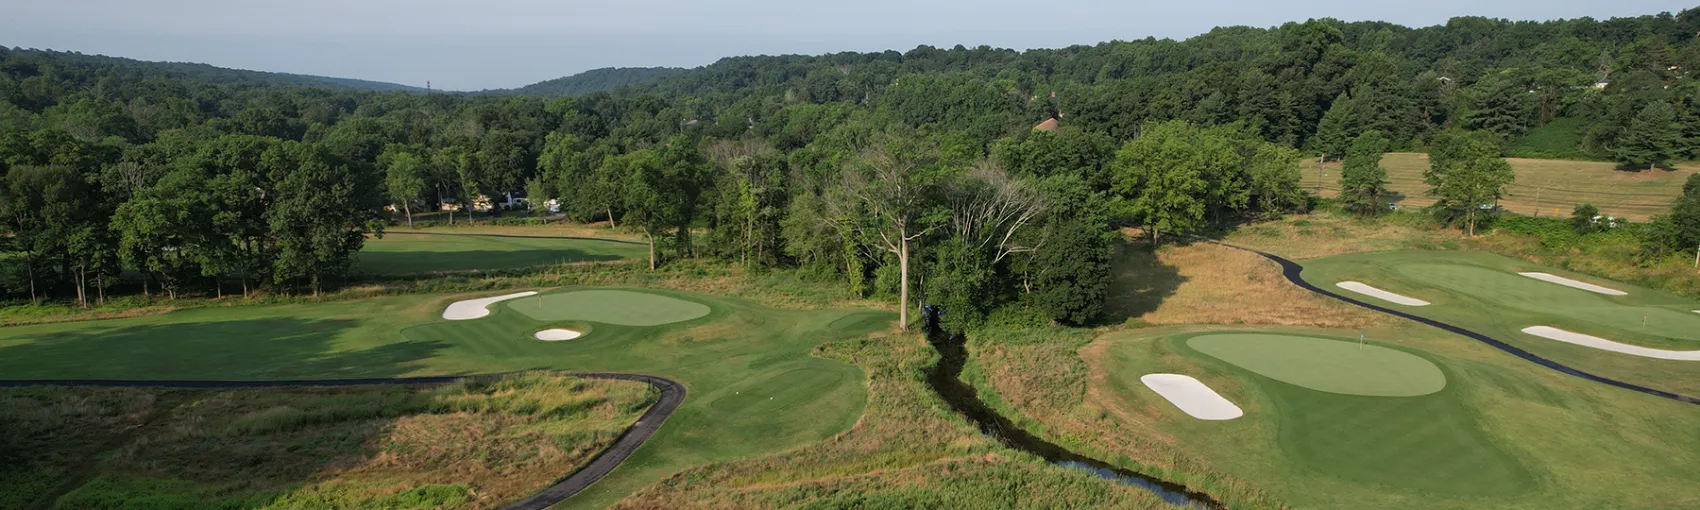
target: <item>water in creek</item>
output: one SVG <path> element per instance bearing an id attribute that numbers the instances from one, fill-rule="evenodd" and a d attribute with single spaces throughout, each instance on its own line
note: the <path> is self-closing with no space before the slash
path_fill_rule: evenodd
<path id="1" fill-rule="evenodd" d="M 952 336 L 934 331 L 928 337 L 942 358 L 927 377 L 933 390 L 955 410 L 970 419 L 985 433 L 1012 448 L 1032 453 L 1060 466 L 1083 470 L 1112 481 L 1145 489 L 1157 495 L 1170 504 L 1188 508 L 1211 510 L 1225 508 L 1208 495 L 1189 490 L 1185 486 L 1116 467 L 1105 462 L 1080 455 L 1028 433 L 991 409 L 979 399 L 974 389 L 961 381 L 959 377 L 966 360 L 965 340 L 961 335 Z"/>

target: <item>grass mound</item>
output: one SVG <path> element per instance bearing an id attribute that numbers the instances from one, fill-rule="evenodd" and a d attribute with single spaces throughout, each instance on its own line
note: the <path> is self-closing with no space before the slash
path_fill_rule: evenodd
<path id="1" fill-rule="evenodd" d="M 1205 334 L 1189 339 L 1186 344 L 1193 349 L 1271 379 L 1317 391 L 1347 395 L 1406 397 L 1432 394 L 1446 388 L 1446 378 L 1437 366 L 1425 359 L 1402 351 L 1374 345 L 1364 345 L 1314 337 L 1258 333 Z"/>
<path id="2" fill-rule="evenodd" d="M 582 290 L 548 294 L 506 302 L 506 306 L 533 319 L 541 321 L 556 321 L 579 320 L 630 326 L 655 326 L 691 320 L 708 315 L 712 310 L 706 305 L 663 295 L 623 290 Z"/>

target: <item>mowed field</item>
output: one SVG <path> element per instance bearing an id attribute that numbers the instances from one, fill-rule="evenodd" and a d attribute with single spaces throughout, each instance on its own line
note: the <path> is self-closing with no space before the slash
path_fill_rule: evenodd
<path id="1" fill-rule="evenodd" d="M 391 231 L 381 238 L 371 238 L 356 257 L 354 267 L 357 272 L 381 275 L 396 275 L 531 268 L 566 263 L 620 260 L 647 256 L 647 246 L 628 240 L 557 237 L 561 233 L 540 229 L 459 228 L 418 231 Z"/>
<path id="2" fill-rule="evenodd" d="M 1523 215 L 1568 216 L 1576 204 L 1593 203 L 1603 214 L 1645 222 L 1653 216 L 1667 213 L 1689 175 L 1700 172 L 1700 163 L 1680 163 L 1675 170 L 1617 171 L 1614 163 L 1585 161 L 1507 158 L 1516 173 L 1516 182 L 1509 187 L 1508 196 L 1499 204 L 1509 210 Z M 1422 176 L 1429 166 L 1428 155 L 1423 153 L 1387 153 L 1381 163 L 1388 173 L 1389 189 L 1397 194 L 1397 204 L 1407 208 L 1427 207 L 1435 202 L 1427 193 L 1429 188 Z M 1322 197 L 1335 197 L 1339 191 L 1340 162 L 1325 164 L 1320 180 Z M 1304 167 L 1303 188 L 1315 190 L 1318 182 L 1318 173 L 1313 161 Z"/>
<path id="3" fill-rule="evenodd" d="M 1621 343 L 1675 351 L 1700 350 L 1700 308 L 1700 302 L 1660 291 L 1594 278 L 1482 252 L 1393 251 L 1345 255 L 1304 261 L 1306 281 L 1360 300 L 1451 323 L 1496 338 L 1538 355 L 1598 375 L 1683 394 L 1700 395 L 1700 362 L 1657 359 L 1575 345 L 1522 333 L 1524 327 L 1547 326 L 1607 339 Z M 1340 281 L 1354 281 L 1433 303 L 1428 306 L 1396 305 L 1335 288 Z M 1521 276 L 1519 272 L 1543 272 L 1628 292 L 1626 296 L 1609 296 Z"/>
<path id="4" fill-rule="evenodd" d="M 655 290 L 619 289 L 634 306 L 659 300 L 673 302 L 666 318 L 636 322 L 624 317 L 605 323 L 560 311 L 535 318 L 518 307 L 573 303 L 553 296 L 586 289 L 553 290 L 538 296 L 493 305 L 489 317 L 449 322 L 439 316 L 449 302 L 488 295 L 411 295 L 332 303 L 188 310 L 152 317 L 0 328 L 0 373 L 10 380 L 51 378 L 259 380 L 477 374 L 541 369 L 641 373 L 671 378 L 687 386 L 688 398 L 656 435 L 611 475 L 564 504 L 570 508 L 606 506 L 687 466 L 779 451 L 832 437 L 854 424 L 867 400 L 864 374 L 853 365 L 810 355 L 822 343 L 862 336 L 887 327 L 893 313 L 864 310 L 776 310 L 741 301 Z M 533 332 L 555 326 L 589 332 L 572 341 L 544 342 L 532 338 Z M 613 307 L 623 296 L 606 294 L 599 297 Z"/>
<path id="5" fill-rule="evenodd" d="M 0 390 L 0 451 L 8 452 L 8 461 L 0 464 L 0 508 L 493 508 L 527 496 L 584 465 L 608 446 L 655 400 L 656 394 L 647 384 L 536 373 L 427 386 L 369 386 L 324 388 L 208 389 L 29 387 Z"/>

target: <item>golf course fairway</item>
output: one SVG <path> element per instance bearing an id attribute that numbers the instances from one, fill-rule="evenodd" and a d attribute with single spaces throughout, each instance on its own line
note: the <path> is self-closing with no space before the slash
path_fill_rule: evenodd
<path id="1" fill-rule="evenodd" d="M 503 294 L 415 295 L 308 304 L 195 309 L 147 317 L 0 328 L 0 371 L 9 379 L 226 380 L 328 379 L 501 373 L 535 369 L 646 374 L 672 379 L 686 386 L 689 396 L 654 436 L 606 478 L 562 504 L 566 508 L 600 508 L 688 466 L 778 451 L 829 438 L 851 427 L 860 416 L 867 397 L 864 374 L 854 366 L 810 355 L 822 343 L 858 337 L 888 326 L 895 314 L 868 310 L 776 310 L 743 301 L 659 290 L 566 288 L 542 292 L 543 303 L 576 301 L 552 296 L 615 291 L 671 304 L 650 315 L 630 314 L 595 322 L 595 327 L 582 337 L 564 342 L 541 342 L 533 334 L 552 327 L 580 330 L 565 319 L 536 319 L 504 305 L 492 306 L 488 317 L 458 321 L 441 320 L 441 311 L 451 302 Z M 511 303 L 540 299 L 526 296 Z"/>
<path id="2" fill-rule="evenodd" d="M 377 275 L 398 275 L 514 269 L 545 266 L 555 264 L 643 258 L 646 254 L 644 245 L 624 241 L 578 238 L 513 235 L 421 232 L 394 230 L 379 238 L 370 238 L 355 259 L 354 269 L 358 272 Z"/>
<path id="3" fill-rule="evenodd" d="M 1700 351 L 1700 316 L 1691 312 L 1700 303 L 1666 292 L 1571 273 L 1489 253 L 1450 251 L 1394 251 L 1345 255 L 1304 261 L 1303 279 L 1313 284 L 1341 281 L 1358 281 L 1434 304 L 1405 312 L 1475 331 L 1547 359 L 1583 371 L 1647 387 L 1691 395 L 1700 392 L 1700 364 L 1678 360 L 1655 359 L 1557 341 L 1523 333 L 1527 327 L 1544 326 L 1601 338 L 1621 344 L 1671 351 Z M 1622 290 L 1626 295 L 1607 295 L 1552 283 L 1519 274 L 1527 272 L 1547 273 Z"/>

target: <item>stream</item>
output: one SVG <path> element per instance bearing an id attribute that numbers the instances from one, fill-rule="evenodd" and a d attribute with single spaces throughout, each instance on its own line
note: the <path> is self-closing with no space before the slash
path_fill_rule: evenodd
<path id="1" fill-rule="evenodd" d="M 1208 495 L 1190 490 L 1185 486 L 1117 467 L 1105 462 L 1081 455 L 1032 435 L 993 410 L 979 399 L 975 390 L 960 380 L 960 374 L 967 360 L 965 338 L 959 335 L 952 337 L 930 327 L 929 340 L 941 355 L 941 361 L 928 373 L 928 382 L 932 389 L 956 411 L 974 422 L 982 432 L 1009 447 L 1036 455 L 1060 466 L 1082 470 L 1112 481 L 1141 488 L 1155 494 L 1168 503 L 1186 508 L 1213 510 L 1226 508 Z"/>

